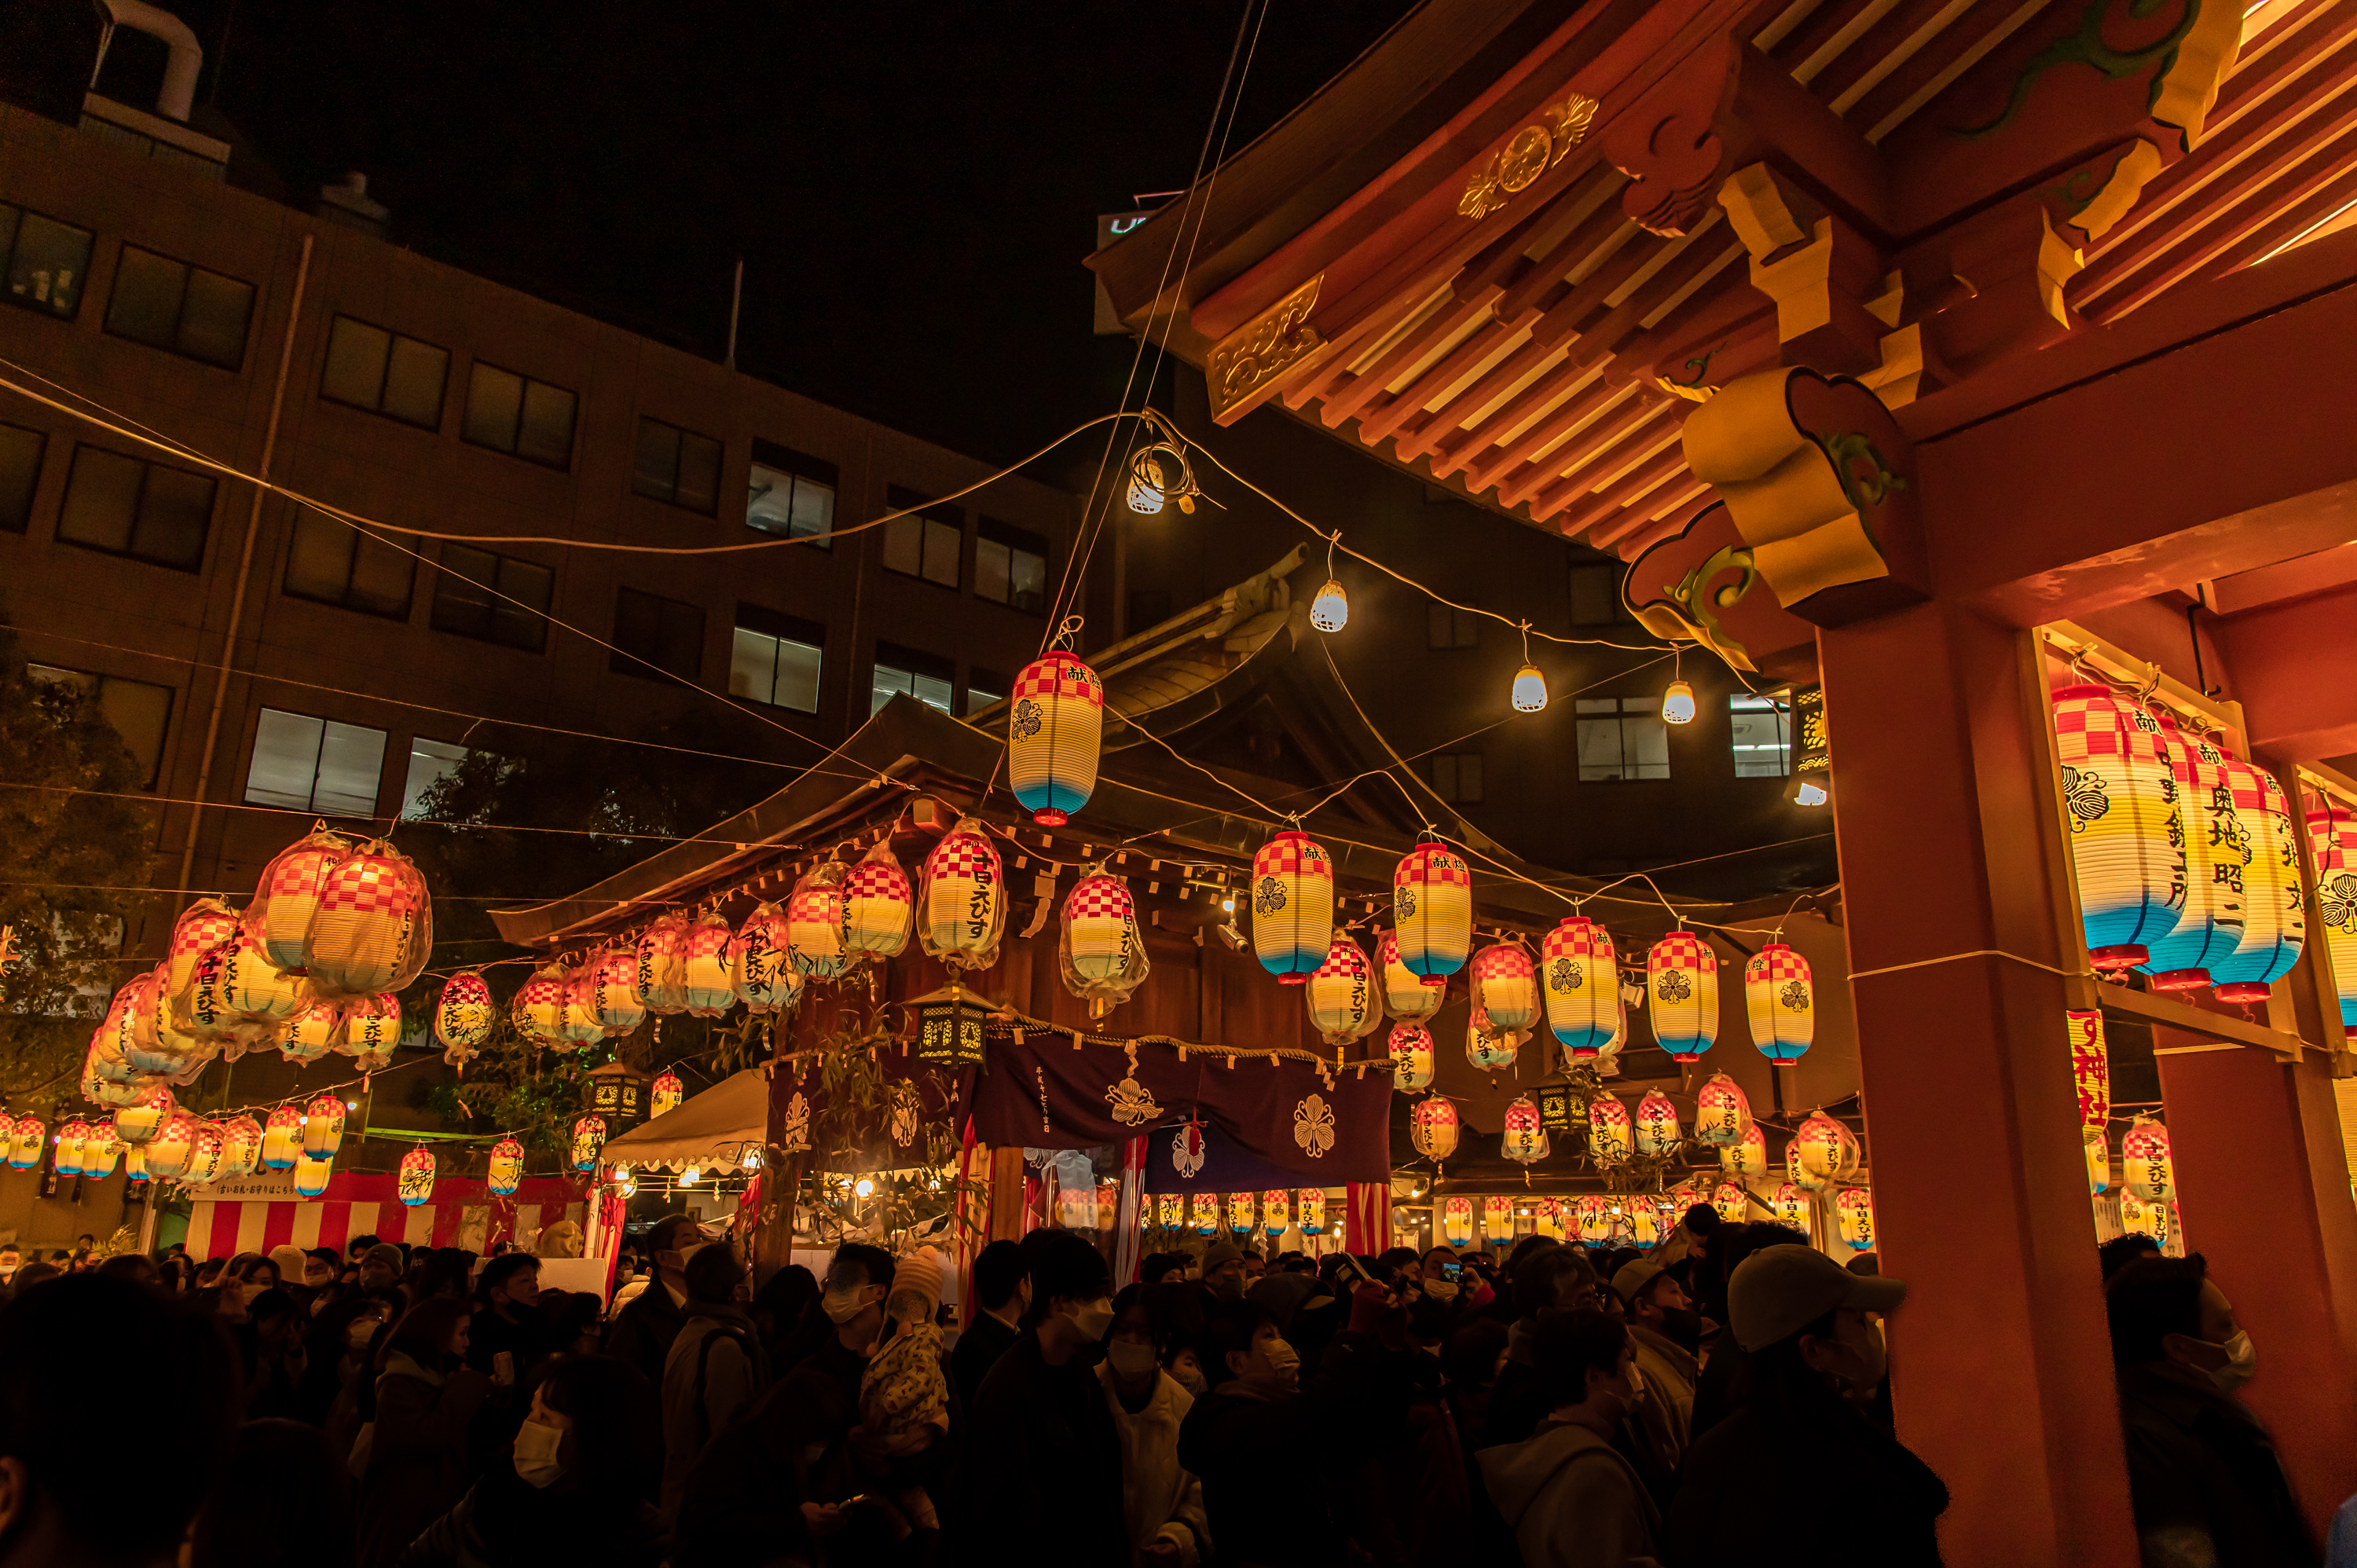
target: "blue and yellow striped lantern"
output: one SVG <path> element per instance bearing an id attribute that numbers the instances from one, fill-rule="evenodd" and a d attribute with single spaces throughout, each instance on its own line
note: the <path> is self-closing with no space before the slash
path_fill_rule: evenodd
<path id="1" fill-rule="evenodd" d="M 1543 940 L 1541 960 L 1544 1007 L 1549 1028 L 1574 1061 L 1598 1058 L 1620 1026 L 1617 957 L 1610 935 L 1602 926 L 1577 916 L 1565 918 Z"/>
<path id="2" fill-rule="evenodd" d="M 1470 951 L 1472 905 L 1470 871 L 1464 858 L 1443 843 L 1429 840 L 1419 843 L 1396 866 L 1394 883 L 1394 929 L 1402 964 L 1432 988 L 1445 984 L 1446 978 L 1463 966 Z"/>
<path id="3" fill-rule="evenodd" d="M 434 1155 L 421 1145 L 405 1154 L 397 1168 L 397 1195 L 401 1203 L 409 1207 L 423 1206 L 431 1197 L 435 1187 L 436 1163 Z"/>
<path id="4" fill-rule="evenodd" d="M 1692 932 L 1680 929 L 1668 932 L 1649 949 L 1647 966 L 1649 1015 L 1656 1043 L 1677 1063 L 1695 1062 L 1714 1045 L 1719 1019 L 1716 954 L 1708 943 Z"/>
<path id="5" fill-rule="evenodd" d="M 570 1147 L 570 1162 L 575 1171 L 586 1173 L 596 1169 L 607 1133 L 607 1124 L 602 1117 L 593 1114 L 579 1118 L 574 1125 Z"/>
<path id="6" fill-rule="evenodd" d="M 1192 1226 L 1197 1235 L 1207 1238 L 1216 1236 L 1220 1226 L 1220 1202 L 1217 1195 L 1211 1193 L 1196 1193 L 1191 1199 Z"/>
<path id="7" fill-rule="evenodd" d="M 2122 1144 L 2123 1185 L 2129 1195 L 2149 1203 L 2174 1202 L 2177 1197 L 2169 1136 L 2165 1124 L 2139 1115 L 2125 1135 Z"/>
<path id="8" fill-rule="evenodd" d="M 1744 1187 L 1731 1181 L 1722 1181 L 1713 1192 L 1709 1200 L 1724 1222 L 1733 1224 L 1744 1222 L 1747 1217 L 1748 1193 Z"/>
<path id="9" fill-rule="evenodd" d="M 1448 1246 L 1460 1248 L 1471 1243 L 1474 1232 L 1474 1211 L 1470 1197 L 1458 1196 L 1447 1198 L 1441 1207 L 1440 1228 L 1444 1242 Z"/>
<path id="10" fill-rule="evenodd" d="M 706 910 L 691 924 L 682 949 L 682 978 L 686 1011 L 693 1016 L 717 1017 L 736 1004 L 735 985 L 727 966 L 728 950 L 736 933 L 717 910 Z M 593 1012 L 589 988 L 584 985 L 578 996 L 588 1033 L 575 1035 L 578 1038 L 595 1038 L 602 1032 Z M 840 875 L 841 868 L 829 862 L 830 866 Z"/>
<path id="11" fill-rule="evenodd" d="M 1066 899 L 1062 909 L 1067 962 L 1082 983 L 1121 980 L 1128 974 L 1143 950 L 1136 922 L 1134 900 L 1124 879 L 1096 871 L 1079 878 Z"/>
<path id="12" fill-rule="evenodd" d="M 888 833 L 852 867 L 845 884 L 844 931 L 845 947 L 855 963 L 863 959 L 886 959 L 898 956 L 905 948 L 912 929 L 913 894 L 909 877 L 891 853 Z"/>
<path id="13" fill-rule="evenodd" d="M 1841 1191 L 1835 1200 L 1835 1212 L 1839 1239 L 1856 1251 L 1871 1251 L 1876 1245 L 1874 1216 L 1870 1196 L 1867 1188 L 1848 1187 Z"/>
<path id="14" fill-rule="evenodd" d="M 1776 1063 L 1791 1063 L 1805 1053 L 1813 1040 L 1813 987 L 1810 966 L 1805 958 L 1786 944 L 1769 941 L 1745 963 L 1744 975 L 1746 1008 L 1752 1037 L 1761 1054 Z"/>
<path id="15" fill-rule="evenodd" d="M 1264 1232 L 1273 1238 L 1282 1236 L 1290 1226 L 1289 1209 L 1291 1195 L 1289 1189 L 1265 1189 L 1262 1195 L 1262 1220 Z"/>
<path id="16" fill-rule="evenodd" d="M 2206 736 L 2187 735 L 2168 713 L 2156 714 L 2177 789 L 2180 817 L 2185 830 L 2186 886 L 2178 924 L 2169 935 L 2147 941 L 2147 961 L 2139 967 L 2152 990 L 2197 990 L 2212 983 L 2212 971 L 2225 961 L 2240 945 L 2244 922 L 2244 899 L 2250 847 L 2224 778 L 2222 752 Z"/>
<path id="17" fill-rule="evenodd" d="M 799 879 L 791 894 L 786 909 L 791 960 L 795 970 L 808 979 L 836 979 L 848 971 L 854 960 L 845 945 L 845 867 L 830 859 Z"/>
<path id="18" fill-rule="evenodd" d="M 1458 1141 L 1461 1122 L 1454 1105 L 1446 1096 L 1432 1093 L 1415 1103 L 1410 1112 L 1410 1135 L 1412 1144 L 1420 1155 L 1436 1162 L 1444 1161 L 1453 1154 Z"/>
<path id="19" fill-rule="evenodd" d="M 1322 1234 L 1325 1229 L 1323 1218 L 1325 1193 L 1322 1187 L 1309 1187 L 1297 1190 L 1297 1203 L 1299 1226 L 1305 1235 L 1314 1236 Z"/>
<path id="20" fill-rule="evenodd" d="M 263 1167 L 273 1171 L 291 1169 L 301 1153 L 302 1112 L 289 1103 L 274 1108 L 266 1119 L 260 1159 Z"/>
<path id="21" fill-rule="evenodd" d="M 2174 1210 L 2170 1204 L 2160 1202 L 2146 1202 L 2128 1193 L 2121 1198 L 2121 1217 L 2123 1228 L 2127 1233 L 2146 1236 L 2163 1248 L 2167 1248 L 2173 1228 Z"/>
<path id="22" fill-rule="evenodd" d="M 1591 1155 L 1600 1165 L 1624 1162 L 1631 1157 L 1633 1147 L 1633 1130 L 1627 1106 L 1615 1096 L 1608 1093 L 1599 1095 L 1589 1102 L 1588 1113 Z"/>
<path id="23" fill-rule="evenodd" d="M 1472 1002 L 1476 1016 L 1484 1019 L 1492 1029 L 1524 1034 L 1536 1026 L 1542 1012 L 1537 975 L 1529 953 L 1517 943 L 1499 942 L 1484 948 L 1471 959 L 1470 970 Z"/>
<path id="24" fill-rule="evenodd" d="M 985 969 L 995 963 L 1005 923 L 1006 907 L 1005 875 L 1001 857 L 982 829 L 963 818 L 927 854 L 921 868 L 917 917 L 919 940 L 925 954 L 954 969 Z"/>
<path id="25" fill-rule="evenodd" d="M 1333 883 L 1331 861 L 1322 847 L 1298 830 L 1278 832 L 1254 854 L 1252 869 L 1252 931 L 1254 951 L 1262 966 L 1286 984 L 1302 984 L 1325 961 L 1333 936 Z"/>
<path id="26" fill-rule="evenodd" d="M 1776 1222 L 1796 1229 L 1805 1235 L 1813 1234 L 1810 1199 L 1806 1192 L 1795 1183 L 1786 1182 L 1780 1186 L 1770 1200 L 1770 1211 Z"/>
<path id="27" fill-rule="evenodd" d="M 2107 1190 L 2110 1180 L 2109 1150 L 2107 1137 L 2103 1132 L 2088 1132 L 2083 1140 L 2091 1196 L 2099 1196 Z"/>
<path id="28" fill-rule="evenodd" d="M 1372 967 L 1364 951 L 1347 932 L 1333 934 L 1325 960 L 1307 979 L 1305 996 L 1310 1020 L 1327 1045 L 1340 1047 L 1368 1035 L 1383 1018 L 1377 1001 Z"/>
<path id="29" fill-rule="evenodd" d="M 519 1141 L 509 1135 L 500 1139 L 490 1151 L 488 1161 L 487 1188 L 494 1196 L 511 1196 L 518 1190 L 525 1160 L 525 1151 Z"/>
<path id="30" fill-rule="evenodd" d="M 1250 1191 L 1227 1194 L 1226 1208 L 1228 1227 L 1232 1233 L 1238 1236 L 1248 1236 L 1254 1228 L 1254 1196 Z"/>
<path id="31" fill-rule="evenodd" d="M 2222 752 L 2222 767 L 2251 856 L 2244 872 L 2243 931 L 2234 951 L 2212 969 L 2212 993 L 2222 1001 L 2248 1004 L 2266 1000 L 2273 984 L 2297 964 L 2305 942 L 2305 891 L 2298 862 L 2298 847 L 2285 791 L 2270 772 Z"/>
<path id="32" fill-rule="evenodd" d="M 791 961 L 790 926 L 784 912 L 776 903 L 761 902 L 742 920 L 728 948 L 727 963 L 737 999 L 754 1014 L 775 1014 L 790 1009 L 799 998 L 805 981 Z"/>
<path id="33" fill-rule="evenodd" d="M 298 1155 L 293 1167 L 292 1183 L 294 1192 L 300 1198 L 317 1198 L 324 1195 L 328 1187 L 333 1170 L 332 1157 L 317 1157 L 305 1154 Z"/>
<path id="34" fill-rule="evenodd" d="M 2319 911 L 2324 926 L 2323 937 L 2335 983 L 2343 1031 L 2357 1032 L 2357 854 L 2352 854 L 2352 841 L 2357 841 L 2357 820 L 2346 808 L 2329 800 L 2308 815 L 2312 857 L 2318 875 Z"/>
<path id="35" fill-rule="evenodd" d="M 1074 654 L 1059 649 L 1028 665 L 1013 685 L 1009 718 L 1009 775 L 1015 795 L 1040 826 L 1062 825 L 1089 800 L 1095 785 L 1102 736 L 1103 686 L 1095 672 Z"/>
<path id="36" fill-rule="evenodd" d="M 1695 1134 L 1696 1141 L 1708 1145 L 1723 1147 L 1740 1142 L 1746 1128 L 1753 1124 L 1747 1097 L 1738 1083 L 1724 1073 L 1715 1074 L 1697 1092 Z"/>
<path id="37" fill-rule="evenodd" d="M 1767 1175 L 1769 1164 L 1764 1133 L 1756 1122 L 1747 1122 L 1742 1133 L 1735 1142 L 1718 1146 L 1722 1173 L 1738 1179 L 1760 1179 Z"/>
<path id="38" fill-rule="evenodd" d="M 2180 920 L 2188 873 L 2184 824 L 2175 777 L 2158 721 L 2139 705 L 2123 700 L 2104 684 L 2082 684 L 2058 688 L 2052 694 L 2061 793 L 2091 961 L 2097 969 L 2125 969 L 2147 961 L 2151 946 L 2171 936 Z"/>
<path id="39" fill-rule="evenodd" d="M 1389 1053 L 1394 1064 L 1394 1085 L 1395 1090 L 1411 1091 L 1427 1088 L 1433 1080 L 1436 1069 L 1435 1044 L 1427 1028 L 1422 1023 L 1395 1023 L 1389 1035 Z"/>
<path id="40" fill-rule="evenodd" d="M 1178 1230 L 1184 1227 L 1187 1197 L 1183 1194 L 1167 1193 L 1157 1196 L 1157 1221 L 1164 1230 Z"/>
<path id="41" fill-rule="evenodd" d="M 1657 1090 L 1652 1090 L 1641 1099 L 1634 1113 L 1635 1145 L 1639 1154 L 1650 1156 L 1664 1155 L 1674 1151 L 1683 1138 L 1675 1105 Z"/>
<path id="42" fill-rule="evenodd" d="M 1435 1016 L 1447 1003 L 1446 985 L 1428 985 L 1401 961 L 1396 930 L 1383 931 L 1378 953 L 1385 1009 L 1391 1017 L 1402 1023 L 1420 1022 Z"/>
<path id="43" fill-rule="evenodd" d="M 1486 1028 L 1477 1015 L 1469 1015 L 1466 1039 L 1466 1053 L 1469 1062 L 1479 1070 L 1495 1072 L 1511 1069 L 1517 1059 L 1520 1044 L 1525 1036 L 1513 1032 Z"/>

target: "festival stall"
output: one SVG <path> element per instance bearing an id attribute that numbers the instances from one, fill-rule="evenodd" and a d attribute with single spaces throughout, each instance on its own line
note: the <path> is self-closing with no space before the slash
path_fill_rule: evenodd
<path id="1" fill-rule="evenodd" d="M 412 1246 L 457 1247 L 482 1254 L 496 1241 L 533 1251 L 544 1229 L 565 1219 L 583 1225 L 587 1209 L 579 1181 L 550 1177 L 523 1178 L 511 1194 L 494 1194 L 484 1178 L 448 1178 L 436 1183 L 430 1201 L 413 1205 L 401 1200 L 399 1174 L 336 1173 L 318 1197 L 298 1197 L 291 1170 L 216 1181 L 193 1201 L 185 1240 L 188 1256 L 199 1261 L 290 1244 L 307 1250 L 323 1246 L 342 1252 L 352 1239 L 368 1235 Z"/>

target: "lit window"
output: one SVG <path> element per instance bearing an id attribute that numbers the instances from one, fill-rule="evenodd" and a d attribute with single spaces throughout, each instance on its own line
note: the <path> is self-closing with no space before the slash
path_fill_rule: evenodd
<path id="1" fill-rule="evenodd" d="M 1655 779 L 1670 778 L 1666 725 L 1661 717 L 1659 698 L 1578 699 L 1576 703 L 1576 743 L 1579 781 Z"/>
<path id="2" fill-rule="evenodd" d="M 156 782 L 174 697 L 173 688 L 41 664 L 27 664 L 27 676 L 34 681 L 58 686 L 70 686 L 95 696 L 99 711 L 117 732 L 133 757 L 143 788 L 152 788 Z"/>
<path id="3" fill-rule="evenodd" d="M 91 231 L 0 203 L 0 300 L 59 318 L 72 318 L 88 273 L 94 237 Z"/>
<path id="4" fill-rule="evenodd" d="M 1480 753 L 1438 754 L 1430 758 L 1433 787 L 1441 799 L 1451 803 L 1470 804 L 1480 803 L 1483 798 L 1483 760 Z"/>
<path id="5" fill-rule="evenodd" d="M 254 298 L 253 285 L 127 244 L 123 246 L 104 324 L 105 332 L 234 371 L 241 364 Z"/>
<path id="6" fill-rule="evenodd" d="M 970 671 L 964 713 L 971 716 L 1006 700 L 1011 683 L 1006 677 L 999 672 L 976 668 Z"/>
<path id="7" fill-rule="evenodd" d="M 937 656 L 888 643 L 877 643 L 874 668 L 871 714 L 881 710 L 895 694 L 906 694 L 945 714 L 952 713 L 954 675 L 953 662 Z"/>
<path id="8" fill-rule="evenodd" d="M 264 708 L 260 714 L 244 798 L 248 803 L 345 816 L 371 816 L 375 811 L 387 737 L 383 731 Z"/>
<path id="9" fill-rule="evenodd" d="M 748 476 L 748 526 L 769 532 L 797 538 L 828 534 L 834 529 L 834 512 L 839 478 L 836 465 L 757 437 L 752 443 L 752 460 Z M 818 546 L 831 549 L 832 541 L 821 538 Z"/>
<path id="10" fill-rule="evenodd" d="M 427 793 L 454 773 L 469 754 L 467 746 L 415 736 L 412 742 L 401 816 L 406 820 L 421 820 L 425 817 L 424 805 Z"/>
<path id="11" fill-rule="evenodd" d="M 1791 746 L 1790 701 L 1775 696 L 1740 693 L 1729 694 L 1731 749 L 1737 777 L 1783 777 L 1790 772 Z"/>
<path id="12" fill-rule="evenodd" d="M 816 713 L 820 698 L 824 628 L 818 624 L 740 603 L 736 617 L 729 689 L 731 696 L 804 713 Z"/>

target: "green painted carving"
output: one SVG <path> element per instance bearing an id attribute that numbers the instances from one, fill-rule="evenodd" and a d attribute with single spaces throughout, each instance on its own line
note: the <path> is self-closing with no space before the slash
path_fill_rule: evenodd
<path id="1" fill-rule="evenodd" d="M 1724 635 L 1715 610 L 1731 607 L 1751 588 L 1757 579 L 1751 549 L 1738 546 L 1723 546 L 1687 574 L 1676 585 L 1663 585 L 1663 591 L 1671 601 L 1681 607 L 1684 618 L 1700 630 L 1702 642 L 1728 655 L 1746 655 L 1745 645 Z M 1722 571 L 1739 570 L 1740 580 L 1708 592 L 1704 590 Z"/>
<path id="2" fill-rule="evenodd" d="M 1818 443 L 1839 478 L 1846 498 L 1859 513 L 1885 499 L 1894 490 L 1908 489 L 1907 480 L 1890 468 L 1869 437 L 1862 433 L 1847 432 L 1817 437 Z M 1869 473 L 1860 474 L 1852 464 L 1861 458 L 1872 466 Z"/>
<path id="3" fill-rule="evenodd" d="M 1961 140 L 1977 141 L 2001 131 L 2018 116 L 2038 79 L 2054 66 L 2075 63 L 2092 67 L 2111 81 L 2129 76 L 2149 65 L 2155 66 L 2147 101 L 2157 100 L 2163 80 L 2173 66 L 2178 47 L 2193 27 L 2201 13 L 2201 0 L 2182 0 L 2183 11 L 2176 25 L 2160 38 L 2141 48 L 2126 51 L 2112 48 L 2103 38 L 2103 21 L 2115 0 L 2089 0 L 2077 33 L 2051 43 L 2030 59 L 2014 84 L 2006 108 L 1992 121 L 1976 127 L 1951 127 L 1948 134 Z M 2140 18 L 2156 13 L 2164 0 L 2128 0 L 2128 16 Z"/>
<path id="4" fill-rule="evenodd" d="M 1687 358 L 1681 367 L 1693 372 L 1691 379 L 1684 380 L 1666 376 L 1662 378 L 1665 384 L 1690 389 L 1696 389 L 1702 386 L 1710 363 L 1718 352 L 1727 346 L 1723 339 L 1719 344 L 1697 356 Z"/>

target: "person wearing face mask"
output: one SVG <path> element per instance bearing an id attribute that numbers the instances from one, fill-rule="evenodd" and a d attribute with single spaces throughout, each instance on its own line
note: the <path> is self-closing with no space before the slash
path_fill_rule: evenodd
<path id="1" fill-rule="evenodd" d="M 860 1382 L 879 1340 L 885 1319 L 885 1303 L 894 1281 L 895 1261 L 882 1249 L 862 1243 L 845 1243 L 838 1248 L 828 1265 L 818 1305 L 826 1337 L 798 1364 L 829 1377 L 840 1389 L 845 1407 L 856 1415 Z"/>
<path id="2" fill-rule="evenodd" d="M 1654 1568 L 1661 1517 L 1640 1477 L 1611 1443 L 1621 1425 L 1645 1401 L 1647 1383 L 1637 1365 L 1637 1348 L 1626 1324 L 1599 1312 L 1584 1310 L 1549 1317 L 1537 1328 L 1535 1348 L 1540 1381 L 1550 1412 L 1527 1440 L 1484 1450 L 1478 1455 L 1488 1493 L 1516 1538 L 1526 1568 Z"/>
<path id="3" fill-rule="evenodd" d="M 1126 1286 L 1114 1301 L 1114 1322 L 1097 1373 L 1120 1444 L 1124 1519 L 1136 1563 L 1145 1568 L 1194 1568 L 1209 1553 L 1210 1542 L 1200 1480 L 1182 1467 L 1177 1456 L 1178 1432 L 1194 1399 L 1160 1364 L 1172 1338 L 1170 1306 L 1164 1288 L 1151 1285 Z"/>
<path id="4" fill-rule="evenodd" d="M 971 1277 L 976 1312 L 971 1313 L 950 1356 L 951 1375 L 965 1405 L 972 1408 L 989 1369 L 1020 1337 L 1019 1322 L 1030 1301 L 1030 1284 L 1019 1246 L 1012 1240 L 1001 1240 L 991 1242 L 974 1256 Z"/>
<path id="5" fill-rule="evenodd" d="M 1700 1369 L 1694 1351 L 1701 1337 L 1701 1318 L 1678 1283 L 1659 1262 L 1641 1258 L 1624 1264 L 1612 1277 L 1611 1287 L 1625 1306 L 1639 1369 L 1650 1392 L 1637 1411 L 1639 1432 L 1660 1462 L 1662 1475 L 1674 1475 L 1687 1444 L 1695 1390 Z"/>
<path id="6" fill-rule="evenodd" d="M 660 1505 L 666 1520 L 673 1515 L 690 1467 L 714 1435 L 723 1431 L 765 1391 L 770 1380 L 769 1363 L 743 1302 L 749 1293 L 747 1273 L 725 1243 L 699 1249 L 685 1270 L 688 1296 L 686 1321 L 669 1351 L 661 1391 L 665 1459 Z"/>
<path id="7" fill-rule="evenodd" d="M 715 1439 L 689 1474 L 677 1515 L 673 1568 L 741 1568 L 747 1564 L 822 1562 L 821 1552 L 856 1561 L 858 1548 L 835 1553 L 854 1521 L 851 1511 L 814 1498 L 845 1496 L 849 1457 L 836 1437 L 855 1418 L 834 1382 L 813 1370 L 794 1372 L 772 1387 L 736 1426 Z"/>
<path id="8" fill-rule="evenodd" d="M 893 1286 L 887 1299 L 888 1333 L 862 1375 L 859 1409 L 861 1446 L 884 1473 L 884 1487 L 908 1526 L 919 1531 L 938 1531 L 941 1520 L 926 1482 L 931 1466 L 919 1458 L 946 1434 L 950 1421 L 950 1389 L 938 1318 L 942 1305 L 943 1270 L 940 1256 L 928 1247 L 896 1260 Z"/>
<path id="9" fill-rule="evenodd" d="M 2153 1257 L 2126 1264 L 2110 1283 L 2105 1296 L 2135 1519 L 2147 1562 L 2238 1564 L 2314 1564 L 2319 1557 L 2266 1430 L 2235 1395 L 2256 1370 L 2256 1354 L 2229 1300 L 2198 1253 L 2180 1259 Z"/>
<path id="10" fill-rule="evenodd" d="M 1212 1307 L 1243 1299 L 1246 1285 L 1243 1249 L 1231 1241 L 1221 1240 L 1210 1243 L 1203 1254 L 1200 1281 L 1203 1289 L 1209 1294 Z"/>
<path id="11" fill-rule="evenodd" d="M 696 1221 L 683 1214 L 665 1217 L 656 1222 L 648 1238 L 655 1260 L 654 1277 L 646 1289 L 619 1313 L 608 1329 L 604 1350 L 635 1366 L 652 1389 L 661 1387 L 664 1363 L 685 1319 L 686 1290 L 684 1270 L 688 1260 L 706 1240 Z"/>
<path id="12" fill-rule="evenodd" d="M 1941 1561 L 1935 1527 L 1950 1498 L 1939 1477 L 1866 1412 L 1888 1370 L 1880 1318 L 1905 1300 L 1906 1285 L 1886 1277 L 1855 1275 L 1813 1247 L 1781 1243 L 1750 1254 L 1735 1268 L 1727 1283 L 1730 1331 L 1748 1357 L 1738 1407 L 1691 1444 L 1663 1528 L 1664 1559 L 1675 1568 L 1740 1562 L 1760 1568 L 1935 1568 Z M 1787 1469 L 1760 1460 L 1770 1453 L 1808 1454 L 1813 1473 L 1842 1477 L 1838 1488 L 1795 1488 Z"/>
<path id="13" fill-rule="evenodd" d="M 464 1304 L 446 1297 L 430 1297 L 403 1315 L 379 1349 L 373 1414 L 352 1455 L 362 1470 L 358 1507 L 360 1568 L 387 1568 L 423 1529 L 454 1506 L 466 1491 L 468 1424 L 492 1390 L 491 1380 L 464 1365 L 469 1326 Z"/>
<path id="14" fill-rule="evenodd" d="M 1033 1292 L 1019 1339 L 990 1368 L 968 1419 L 963 1444 L 964 1518 L 1028 1562 L 1099 1564 L 1125 1563 L 1132 1551 L 1124 1523 L 1119 1445 L 1103 1391 L 1092 1367 L 1114 1316 L 1106 1262 L 1091 1243 L 1067 1230 L 1041 1230 L 1024 1239 Z"/>

